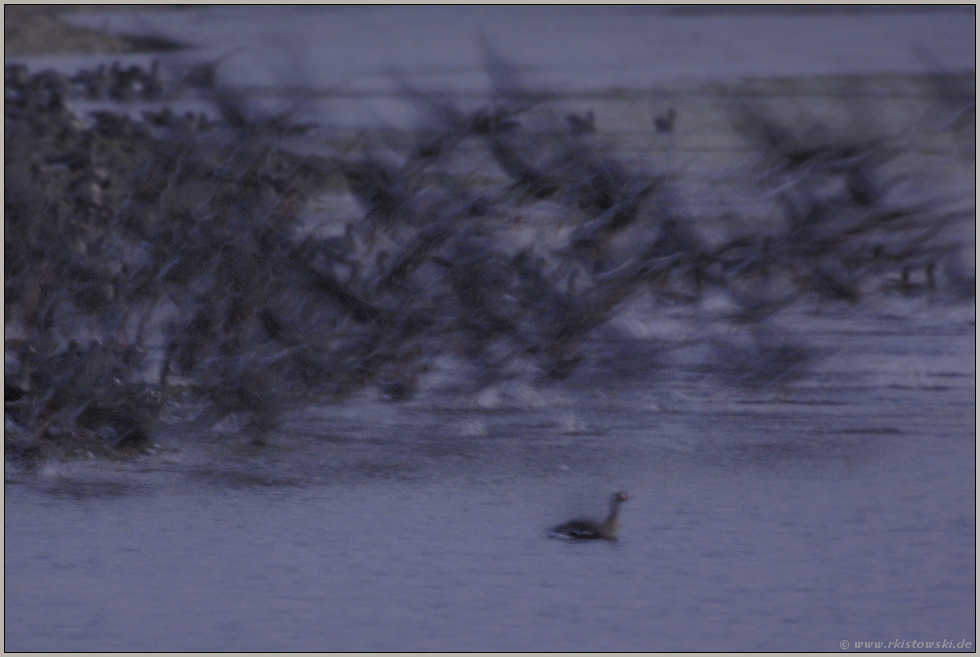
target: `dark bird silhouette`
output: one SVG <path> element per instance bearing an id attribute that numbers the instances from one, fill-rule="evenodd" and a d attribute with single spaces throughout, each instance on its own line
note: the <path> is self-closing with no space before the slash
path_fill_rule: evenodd
<path id="1" fill-rule="evenodd" d="M 586 518 L 571 520 L 552 529 L 549 533 L 549 537 L 571 540 L 595 540 L 600 539 L 614 541 L 619 527 L 618 513 L 620 504 L 630 498 L 627 492 L 622 491 L 613 494 L 610 500 L 610 511 L 606 519 L 602 521 Z"/>
<path id="2" fill-rule="evenodd" d="M 658 115 L 654 118 L 654 124 L 656 131 L 661 134 L 668 134 L 673 132 L 677 113 L 675 109 L 671 108 L 666 113 Z"/>
<path id="3" fill-rule="evenodd" d="M 949 288 L 957 298 L 967 299 L 974 298 L 976 294 L 975 275 L 975 271 L 970 271 L 968 266 L 959 256 L 959 254 L 955 254 L 945 259 L 943 270 L 946 276 Z"/>
<path id="4" fill-rule="evenodd" d="M 566 115 L 565 119 L 569 125 L 569 130 L 572 135 L 578 135 L 593 134 L 596 132 L 594 111 L 590 110 L 582 117 L 573 113 Z"/>

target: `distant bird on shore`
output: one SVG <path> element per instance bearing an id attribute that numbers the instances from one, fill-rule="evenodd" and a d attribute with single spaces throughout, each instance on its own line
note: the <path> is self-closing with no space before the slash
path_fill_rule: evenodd
<path id="1" fill-rule="evenodd" d="M 620 504 L 630 498 L 627 492 L 623 491 L 613 494 L 610 500 L 610 512 L 606 519 L 600 522 L 596 520 L 587 518 L 575 519 L 553 528 L 549 533 L 549 537 L 570 540 L 595 540 L 600 539 L 614 541 L 619 527 L 618 514 Z"/>
<path id="2" fill-rule="evenodd" d="M 666 113 L 657 115 L 653 122 L 657 133 L 664 134 L 668 134 L 674 132 L 674 126 L 677 113 L 675 109 L 671 108 Z"/>
<path id="3" fill-rule="evenodd" d="M 569 125 L 569 130 L 571 134 L 576 135 L 593 134 L 596 132 L 594 111 L 589 110 L 583 117 L 573 113 L 567 114 L 565 118 Z"/>

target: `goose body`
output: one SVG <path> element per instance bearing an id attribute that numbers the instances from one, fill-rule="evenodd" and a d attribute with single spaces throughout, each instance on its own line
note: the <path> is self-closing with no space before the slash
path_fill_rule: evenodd
<path id="1" fill-rule="evenodd" d="M 604 521 L 599 521 L 587 518 L 575 519 L 555 527 L 549 532 L 549 536 L 568 540 L 596 540 L 600 539 L 612 541 L 616 540 L 616 535 L 619 525 L 618 517 L 619 505 L 630 498 L 627 492 L 617 492 L 610 498 L 610 512 Z"/>

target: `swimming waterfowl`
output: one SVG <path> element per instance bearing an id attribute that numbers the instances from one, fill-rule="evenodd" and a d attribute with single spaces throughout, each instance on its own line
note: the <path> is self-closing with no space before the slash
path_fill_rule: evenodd
<path id="1" fill-rule="evenodd" d="M 622 491 L 612 495 L 610 501 L 610 511 L 606 519 L 600 522 L 596 520 L 587 518 L 575 519 L 553 528 L 549 533 L 549 537 L 571 540 L 595 540 L 600 539 L 614 541 L 619 527 L 618 514 L 620 504 L 629 499 L 628 492 Z"/>

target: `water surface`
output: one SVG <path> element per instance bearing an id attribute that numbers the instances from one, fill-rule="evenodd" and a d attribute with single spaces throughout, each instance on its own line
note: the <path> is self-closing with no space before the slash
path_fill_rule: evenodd
<path id="1" fill-rule="evenodd" d="M 902 330 L 890 331 L 885 320 L 849 324 L 855 332 L 835 335 L 839 348 L 809 380 L 775 390 L 735 391 L 683 366 L 683 353 L 664 358 L 670 364 L 642 385 L 509 394 L 473 399 L 434 397 L 399 405 L 369 399 L 299 412 L 268 447 L 255 448 L 228 437 L 170 436 L 154 454 L 133 462 L 50 465 L 38 476 L 14 475 L 5 486 L 6 647 L 11 650 L 749 650 L 834 650 L 841 640 L 972 640 L 975 635 L 974 410 L 972 313 L 944 311 L 942 319 L 905 319 Z M 618 488 L 630 488 L 619 542 L 574 544 L 544 538 L 545 529 L 575 514 L 602 512 L 605 496 Z"/>

